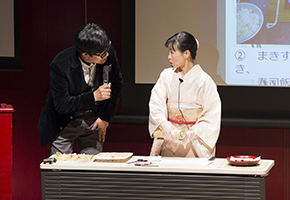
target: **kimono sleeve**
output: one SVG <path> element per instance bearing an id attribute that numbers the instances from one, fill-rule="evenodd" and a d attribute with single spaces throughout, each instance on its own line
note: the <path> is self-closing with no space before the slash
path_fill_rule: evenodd
<path id="1" fill-rule="evenodd" d="M 196 124 L 189 129 L 188 133 L 192 132 L 199 138 L 207 145 L 211 148 L 214 148 L 215 145 L 219 136 L 221 119 L 221 103 L 219 95 L 217 89 L 216 85 L 211 78 L 208 78 L 204 83 L 200 92 L 203 110 L 200 115 L 200 116 L 197 121 Z"/>
<path id="2" fill-rule="evenodd" d="M 168 116 L 167 107 L 166 103 L 168 97 L 165 80 L 166 82 L 166 73 L 163 71 L 160 75 L 160 76 L 156 83 L 151 91 L 151 94 L 149 104 L 149 131 L 151 138 L 153 134 L 153 133 L 163 121 L 167 120 Z"/>

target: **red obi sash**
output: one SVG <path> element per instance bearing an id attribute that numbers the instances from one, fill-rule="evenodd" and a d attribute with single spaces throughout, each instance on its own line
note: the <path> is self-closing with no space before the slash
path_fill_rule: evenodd
<path id="1" fill-rule="evenodd" d="M 180 121 L 174 120 L 170 118 L 168 118 L 169 121 L 173 123 L 176 123 L 180 125 L 181 124 L 194 124 L 197 122 L 195 121 L 185 121 L 187 122 L 183 121 Z"/>

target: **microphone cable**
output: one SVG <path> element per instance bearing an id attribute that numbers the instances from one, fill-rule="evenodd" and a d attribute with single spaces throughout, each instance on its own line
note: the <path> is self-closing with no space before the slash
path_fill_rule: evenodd
<path id="1" fill-rule="evenodd" d="M 184 121 L 186 125 L 188 130 L 189 130 L 189 127 L 187 122 L 185 118 L 181 109 L 180 108 L 180 86 L 183 81 L 183 79 L 181 78 L 179 78 L 179 82 L 178 93 L 178 108 Z"/>

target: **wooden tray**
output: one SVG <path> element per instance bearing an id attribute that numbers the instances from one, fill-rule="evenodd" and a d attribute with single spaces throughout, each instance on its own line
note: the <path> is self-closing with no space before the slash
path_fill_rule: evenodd
<path id="1" fill-rule="evenodd" d="M 121 153 L 115 152 L 102 152 L 93 157 L 94 162 L 127 162 L 133 155 L 133 153 L 131 152 L 119 152 Z"/>

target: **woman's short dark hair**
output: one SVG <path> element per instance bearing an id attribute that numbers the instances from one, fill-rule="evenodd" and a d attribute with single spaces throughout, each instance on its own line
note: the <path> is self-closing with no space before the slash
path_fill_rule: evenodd
<path id="1" fill-rule="evenodd" d="M 184 51 L 189 50 L 191 54 L 191 58 L 192 57 L 194 61 L 195 59 L 198 46 L 197 42 L 194 36 L 187 32 L 182 31 L 182 32 L 177 33 L 169 38 L 165 43 L 165 45 L 168 49 L 169 45 L 172 45 L 173 50 L 175 50 L 174 47 L 175 46 L 183 53 Z"/>
<path id="2" fill-rule="evenodd" d="M 80 54 L 83 53 L 88 53 L 89 55 L 93 55 L 97 53 L 101 53 L 106 49 L 109 47 L 109 43 L 110 41 L 105 31 L 99 26 L 93 23 L 88 23 L 80 29 L 77 33 L 75 37 L 75 46 L 77 50 Z"/>

